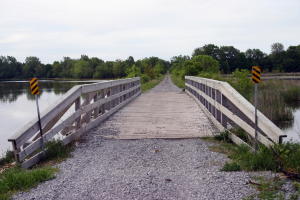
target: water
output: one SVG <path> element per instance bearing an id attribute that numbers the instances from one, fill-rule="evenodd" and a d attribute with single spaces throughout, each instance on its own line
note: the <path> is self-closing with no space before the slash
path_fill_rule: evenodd
<path id="1" fill-rule="evenodd" d="M 287 136 L 287 138 L 285 138 L 285 141 L 289 141 L 291 140 L 295 142 L 299 142 L 300 140 L 300 110 L 299 108 L 295 110 L 294 110 L 293 114 L 294 118 L 294 120 L 291 126 L 287 128 L 283 129 L 283 131 Z"/>
<path id="2" fill-rule="evenodd" d="M 29 87 L 29 83 L 26 81 L 1 81 L 0 84 L 0 158 L 6 150 L 11 149 L 11 143 L 7 141 L 8 138 L 21 128 L 28 122 L 37 116 L 36 106 L 34 96 L 30 94 Z M 40 81 L 39 84 L 42 92 L 39 98 L 39 102 L 41 111 L 45 109 L 50 105 L 54 103 L 65 93 L 71 88 L 76 85 L 80 84 L 84 84 L 88 82 L 82 81 Z"/>

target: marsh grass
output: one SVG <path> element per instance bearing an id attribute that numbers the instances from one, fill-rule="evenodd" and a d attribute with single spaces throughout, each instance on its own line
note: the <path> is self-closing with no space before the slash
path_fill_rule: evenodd
<path id="1" fill-rule="evenodd" d="M 283 128 L 292 124 L 294 118 L 293 115 L 293 109 L 300 107 L 300 82 L 291 80 L 267 80 L 269 81 L 264 81 L 259 85 L 258 104 L 258 109 L 277 125 Z M 251 101 L 253 102 L 253 98 Z"/>

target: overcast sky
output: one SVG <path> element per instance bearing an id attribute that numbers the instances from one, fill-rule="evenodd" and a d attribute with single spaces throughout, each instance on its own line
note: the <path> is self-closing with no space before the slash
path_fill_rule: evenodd
<path id="1" fill-rule="evenodd" d="M 265 52 L 269 53 L 271 43 L 280 42 L 286 47 L 300 44 L 300 0 L 158 0 L 59 0 L 0 0 L 0 55 L 11 55 L 22 61 L 28 56 L 36 56 L 46 63 L 51 63 L 55 60 L 61 60 L 63 56 L 78 58 L 82 53 L 91 56 L 96 56 L 105 60 L 124 59 L 131 55 L 136 59 L 152 56 L 157 56 L 167 60 L 176 55 L 190 55 L 195 48 L 211 43 L 218 45 L 232 45 L 243 51 L 249 48 L 259 48 Z"/>

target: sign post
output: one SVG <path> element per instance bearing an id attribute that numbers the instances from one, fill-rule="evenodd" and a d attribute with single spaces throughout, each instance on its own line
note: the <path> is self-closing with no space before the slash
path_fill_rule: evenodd
<path id="1" fill-rule="evenodd" d="M 257 103 L 258 87 L 258 83 L 262 82 L 261 81 L 260 76 L 261 78 L 261 68 L 257 66 L 253 66 L 252 69 L 252 81 L 253 81 L 255 85 L 254 86 L 254 98 L 255 114 L 255 151 L 257 151 L 258 147 L 258 125 L 257 108 Z"/>
<path id="2" fill-rule="evenodd" d="M 38 79 L 36 78 L 32 78 L 30 81 L 30 87 L 32 95 L 35 95 L 36 104 L 37 108 L 38 122 L 40 131 L 41 141 L 42 150 L 44 149 L 44 145 L 43 138 L 42 128 L 40 116 L 40 112 L 38 100 L 38 94 L 40 94 L 39 88 L 38 85 Z"/>

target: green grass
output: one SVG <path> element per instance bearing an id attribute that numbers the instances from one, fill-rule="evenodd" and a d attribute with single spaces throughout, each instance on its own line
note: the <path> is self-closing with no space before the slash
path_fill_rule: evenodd
<path id="1" fill-rule="evenodd" d="M 269 170 L 277 172 L 283 172 L 290 175 L 295 177 L 300 176 L 300 143 L 293 143 L 289 142 L 281 144 L 276 144 L 269 148 L 263 145 L 259 145 L 258 150 L 255 152 L 249 147 L 245 145 L 235 145 L 229 140 L 228 133 L 224 132 L 214 138 L 215 142 L 216 141 L 214 145 L 208 148 L 213 151 L 226 154 L 233 161 L 228 163 L 227 163 L 224 171 L 230 171 L 231 167 L 235 171 L 239 168 L 235 166 L 240 165 L 240 170 L 253 171 L 258 171 Z"/>
<path id="2" fill-rule="evenodd" d="M 232 163 L 226 162 L 222 169 L 220 170 L 223 171 L 240 171 L 241 169 L 240 165 L 235 162 L 230 162 Z"/>
<path id="3" fill-rule="evenodd" d="M 62 141 L 58 140 L 53 140 L 55 141 L 50 141 L 46 143 L 45 148 L 45 155 L 43 161 L 45 162 L 53 160 L 58 161 L 62 161 L 67 158 L 70 157 L 70 154 L 73 150 L 73 146 L 72 144 L 68 145 L 65 146 Z"/>
<path id="4" fill-rule="evenodd" d="M 145 82 L 141 84 L 141 88 L 142 92 L 145 92 L 153 88 L 157 85 L 163 80 L 164 76 L 161 76 L 155 79 L 150 80 L 147 82 Z"/>
<path id="5" fill-rule="evenodd" d="M 38 185 L 38 183 L 44 182 L 44 181 L 52 179 L 55 177 L 55 172 L 59 171 L 55 168 L 50 167 L 46 167 L 29 170 L 22 169 L 18 167 L 14 167 L 5 171 L 4 173 L 0 174 L 0 200 L 9 199 L 15 192 L 27 190 Z"/>
<path id="6" fill-rule="evenodd" d="M 8 151 L 10 150 L 6 151 L 5 155 L 1 158 L 0 159 L 0 167 L 5 165 L 14 161 L 14 155 L 13 151 Z"/>
<path id="7" fill-rule="evenodd" d="M 174 73 L 171 73 L 171 79 L 174 84 L 178 87 L 181 88 L 185 88 L 185 80 L 182 78 L 183 77 Z"/>
<path id="8" fill-rule="evenodd" d="M 70 156 L 70 154 L 73 150 L 73 146 L 72 144 L 64 146 L 63 142 L 59 140 L 54 140 L 56 141 L 51 141 L 46 143 L 45 148 L 45 155 L 42 161 L 32 169 L 30 170 L 23 169 L 18 166 L 8 169 L 1 174 L 0 175 L 0 200 L 5 200 L 9 199 L 15 192 L 27 190 L 38 185 L 40 183 L 47 180 L 54 178 L 55 174 L 58 170 L 50 166 L 54 163 L 61 162 Z M 10 163 L 13 159 L 13 153 L 9 152 L 5 156 L 1 161 L 5 164 Z"/>
<path id="9" fill-rule="evenodd" d="M 254 195 L 252 195 L 245 199 L 259 199 L 263 200 L 284 199 L 284 192 L 282 189 L 282 187 L 284 183 L 284 181 L 277 177 L 276 177 L 269 179 L 262 177 L 256 177 L 254 180 L 253 184 L 259 192 L 258 194 Z"/>

